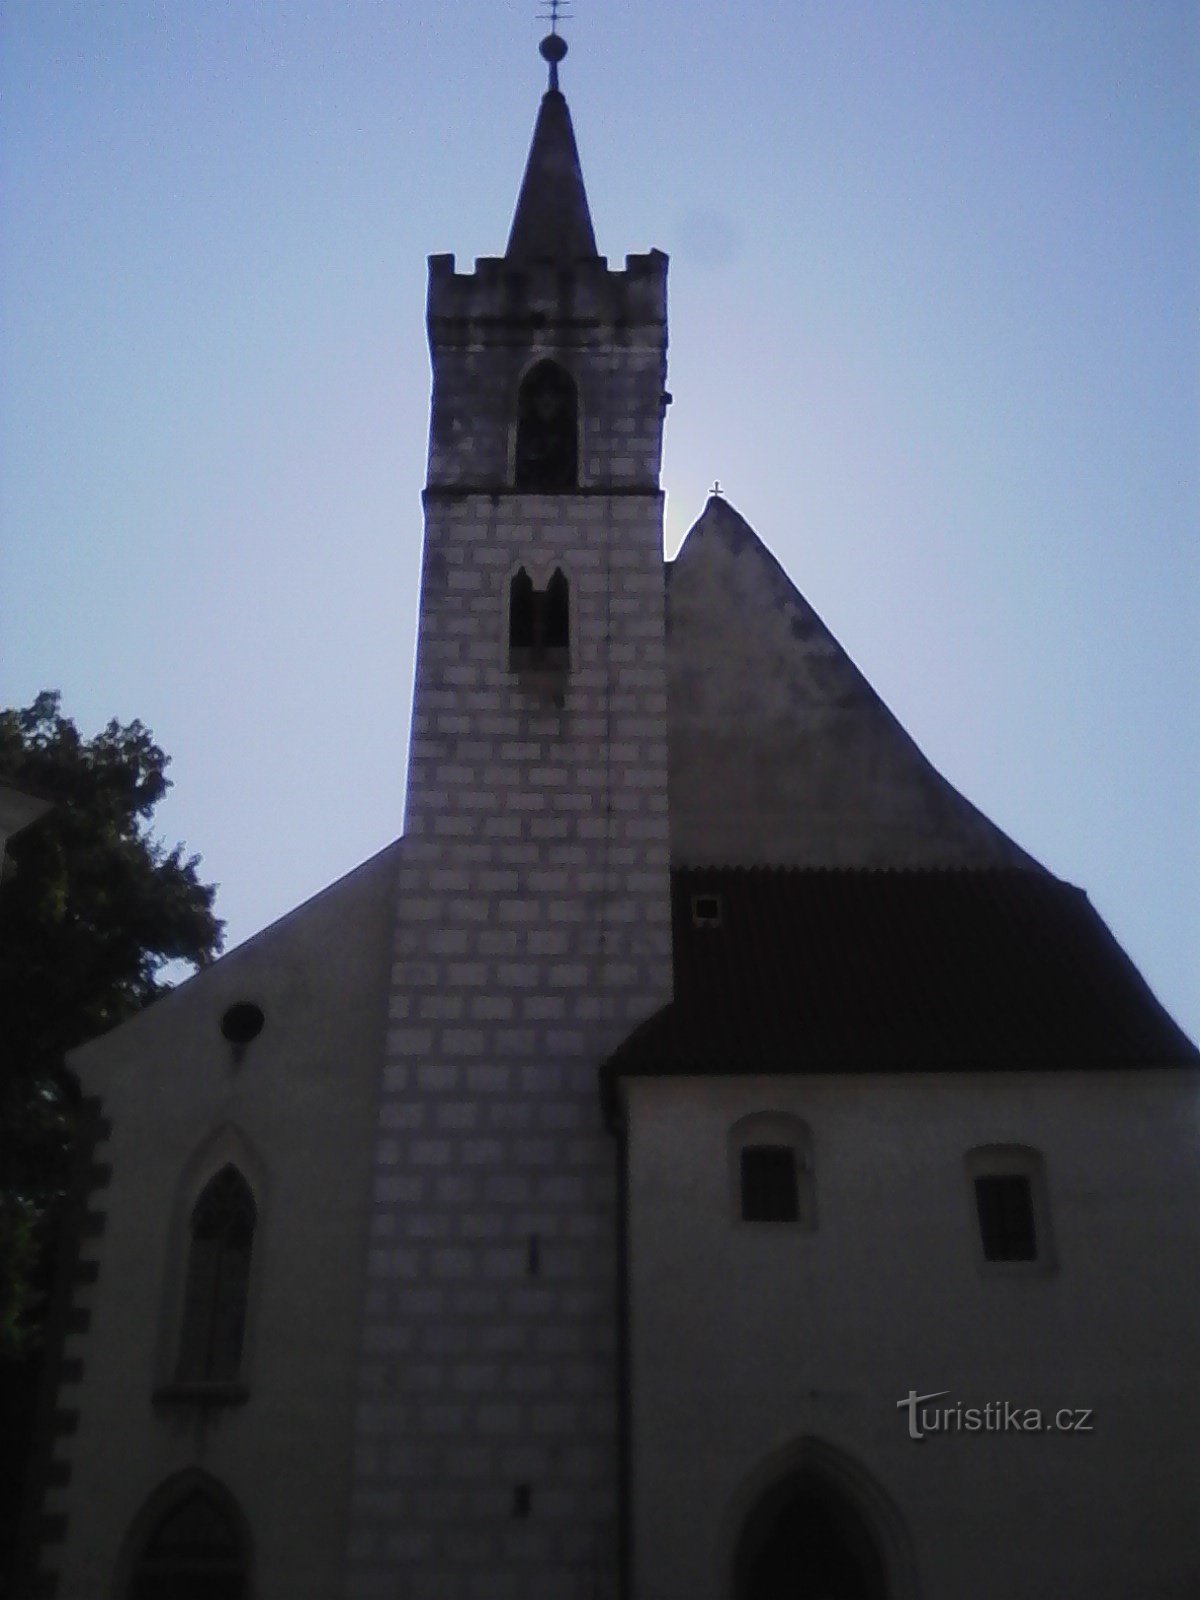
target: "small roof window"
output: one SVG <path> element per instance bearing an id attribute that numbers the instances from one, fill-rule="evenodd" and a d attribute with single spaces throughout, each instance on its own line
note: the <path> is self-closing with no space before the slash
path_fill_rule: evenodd
<path id="1" fill-rule="evenodd" d="M 691 898 L 692 925 L 697 928 L 716 928 L 721 926 L 723 918 L 723 902 L 720 893 L 706 891 L 693 894 Z"/>

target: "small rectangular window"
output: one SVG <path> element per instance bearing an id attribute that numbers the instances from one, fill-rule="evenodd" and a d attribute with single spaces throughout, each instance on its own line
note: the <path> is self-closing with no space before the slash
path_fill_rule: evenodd
<path id="1" fill-rule="evenodd" d="M 1031 1261 L 1038 1256 L 1031 1185 L 1027 1176 L 1013 1174 L 976 1176 L 974 1187 L 984 1255 L 988 1261 Z"/>
<path id="2" fill-rule="evenodd" d="M 719 894 L 711 892 L 693 894 L 691 903 L 693 927 L 702 928 L 715 928 L 721 926 L 722 916 L 722 902 Z"/>
<path id="3" fill-rule="evenodd" d="M 799 1202 L 795 1150 L 786 1146 L 752 1146 L 744 1146 L 741 1152 L 741 1216 L 745 1221 L 797 1221 L 799 1217 Z"/>

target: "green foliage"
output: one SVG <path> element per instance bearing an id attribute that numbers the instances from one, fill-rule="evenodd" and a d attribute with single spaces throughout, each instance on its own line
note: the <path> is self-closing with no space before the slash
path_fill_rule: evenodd
<path id="1" fill-rule="evenodd" d="M 0 1001 L 5 1057 L 0 1073 L 0 1354 L 17 1352 L 37 1339 L 39 1264 L 67 1178 L 78 1091 L 64 1063 L 65 1052 L 121 1022 L 171 987 L 161 975 L 168 962 L 181 960 L 197 967 L 213 959 L 222 947 L 222 923 L 212 914 L 215 889 L 197 878 L 199 858 L 165 846 L 149 831 L 152 813 L 171 785 L 164 773 L 169 760 L 139 720 L 122 727 L 115 719 L 89 741 L 61 713 L 58 693 L 44 692 L 26 709 L 0 712 L 0 782 L 51 802 L 52 809 L 9 841 L 9 864 L 0 887 Z"/>

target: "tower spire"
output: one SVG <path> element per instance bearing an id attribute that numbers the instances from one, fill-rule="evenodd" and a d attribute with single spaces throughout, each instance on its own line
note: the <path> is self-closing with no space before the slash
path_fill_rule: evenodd
<path id="1" fill-rule="evenodd" d="M 558 85 L 558 67 L 568 51 L 566 42 L 557 31 L 562 0 L 549 0 L 551 30 L 538 47 L 549 68 L 549 85 L 540 106 L 506 251 L 507 259 L 517 261 L 551 260 L 561 262 L 597 257 L 595 237 L 569 111 Z"/>

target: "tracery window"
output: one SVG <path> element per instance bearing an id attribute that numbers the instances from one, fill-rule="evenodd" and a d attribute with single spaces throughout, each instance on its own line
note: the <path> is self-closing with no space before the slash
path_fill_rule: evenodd
<path id="1" fill-rule="evenodd" d="M 127 1600 L 244 1600 L 248 1593 L 246 1550 L 233 1516 L 216 1496 L 197 1486 L 169 1507 L 152 1528 L 136 1560 L 126 1592 Z"/>
<path id="2" fill-rule="evenodd" d="M 224 1166 L 202 1190 L 192 1212 L 177 1379 L 181 1382 L 233 1382 L 239 1373 L 245 1329 L 251 1253 L 257 1213 L 252 1192 L 244 1177 L 231 1165 Z"/>
<path id="3" fill-rule="evenodd" d="M 544 492 L 561 492 L 577 487 L 578 457 L 578 411 L 576 387 L 569 373 L 554 361 L 542 360 L 527 373 L 519 388 L 515 468 L 515 486 L 519 489 Z"/>

